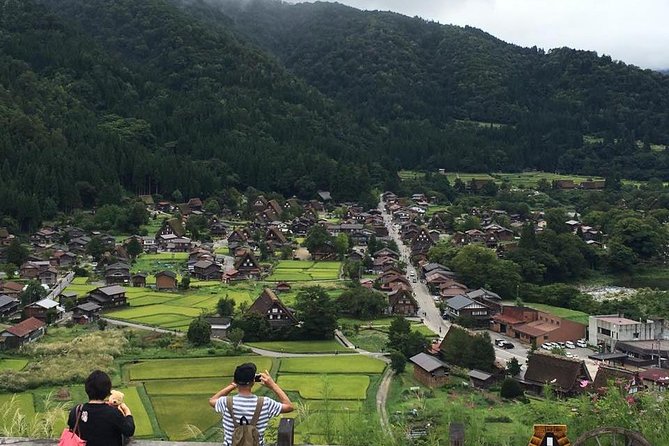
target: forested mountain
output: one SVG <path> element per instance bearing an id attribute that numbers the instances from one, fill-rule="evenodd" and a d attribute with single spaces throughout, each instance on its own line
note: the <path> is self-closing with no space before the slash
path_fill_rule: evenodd
<path id="1" fill-rule="evenodd" d="M 0 4 L 0 215 L 11 215 L 26 230 L 59 211 L 118 202 L 127 192 L 206 197 L 248 187 L 311 198 L 317 189 L 329 189 L 337 199 L 371 198 L 371 187 L 392 188 L 398 168 L 492 171 L 532 168 L 643 179 L 653 177 L 669 178 L 669 107 L 669 77 L 585 52 L 563 48 L 547 52 L 510 45 L 476 29 L 448 26 L 391 13 L 361 11 L 333 3 L 291 4 L 269 0 L 69 0 L 6 0 Z"/>
<path id="2" fill-rule="evenodd" d="M 250 185 L 260 189 L 312 197 L 318 188 L 330 190 L 341 198 L 358 198 L 369 191 L 372 181 L 387 178 L 375 131 L 358 126 L 345 110 L 285 70 L 274 59 L 222 29 L 207 27 L 162 0 L 70 0 L 37 2 L 9 0 L 0 4 L 0 193 L 0 214 L 13 215 L 25 230 L 60 209 L 66 210 L 119 201 L 124 189 L 133 193 L 159 193 L 169 196 L 177 189 L 186 197 L 207 196 L 233 186 L 242 189 Z"/>
<path id="3" fill-rule="evenodd" d="M 437 165 L 453 170 L 508 170 L 535 168 L 605 174 L 619 170 L 627 177 L 668 176 L 667 156 L 639 153 L 639 161 L 634 156 L 640 142 L 669 144 L 669 78 L 651 70 L 643 70 L 588 52 L 561 48 L 547 52 L 508 44 L 478 29 L 449 26 L 387 12 L 364 12 L 336 3 L 304 3 L 293 5 L 272 0 L 185 0 L 185 9 L 213 21 L 212 14 L 201 14 L 210 5 L 232 18 L 236 29 L 274 54 L 294 73 L 324 93 L 356 110 L 361 123 L 375 122 L 388 128 L 386 147 L 402 167 L 428 167 Z M 502 124 L 493 128 L 465 127 L 460 120 Z M 572 156 L 562 157 L 567 150 L 575 150 L 583 165 L 574 165 Z M 583 146 L 583 135 L 598 143 Z M 646 170 L 649 156 L 655 169 Z"/>

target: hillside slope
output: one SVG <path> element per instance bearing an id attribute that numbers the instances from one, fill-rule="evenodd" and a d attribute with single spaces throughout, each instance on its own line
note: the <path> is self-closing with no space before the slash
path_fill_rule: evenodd
<path id="1" fill-rule="evenodd" d="M 358 198 L 369 191 L 373 175 L 382 180 L 388 174 L 380 163 L 378 138 L 370 126 L 363 130 L 349 117 L 349 113 L 288 72 L 270 57 L 219 28 L 210 29 L 163 1 L 58 0 L 41 2 L 9 0 L 0 6 L 0 94 L 2 98 L 0 110 L 2 174 L 0 178 L 0 213 L 16 217 L 24 228 L 31 227 L 44 216 L 51 216 L 58 210 L 119 201 L 124 189 L 137 193 L 159 193 L 169 196 L 177 189 L 186 197 L 207 196 L 231 186 L 239 188 L 253 187 L 311 198 L 318 188 L 328 189 L 341 198 Z"/>
<path id="2" fill-rule="evenodd" d="M 445 25 L 386 12 L 366 12 L 338 4 L 317 2 L 293 5 L 272 0 L 190 0 L 180 3 L 191 13 L 212 21 L 216 19 L 202 12 L 213 8 L 229 16 L 237 30 L 274 54 L 296 75 L 303 78 L 322 92 L 356 110 L 363 122 L 378 122 L 389 128 L 388 148 L 404 167 L 440 165 L 453 169 L 477 170 L 514 169 L 530 167 L 552 170 L 562 167 L 561 157 L 568 149 L 581 149 L 584 135 L 629 141 L 632 146 L 638 141 L 669 144 L 669 78 L 651 70 L 642 70 L 590 52 L 560 48 L 547 52 L 508 44 L 478 29 Z M 461 120 L 500 124 L 513 127 L 501 130 L 464 127 Z M 639 162 L 622 166 L 605 163 L 604 170 L 635 170 Z"/>

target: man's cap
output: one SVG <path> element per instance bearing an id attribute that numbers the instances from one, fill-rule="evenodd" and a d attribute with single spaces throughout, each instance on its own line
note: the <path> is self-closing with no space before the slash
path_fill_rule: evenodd
<path id="1" fill-rule="evenodd" d="M 236 367 L 234 374 L 234 383 L 241 385 L 247 385 L 254 382 L 254 380 L 257 370 L 256 365 L 252 363 L 245 363 Z"/>

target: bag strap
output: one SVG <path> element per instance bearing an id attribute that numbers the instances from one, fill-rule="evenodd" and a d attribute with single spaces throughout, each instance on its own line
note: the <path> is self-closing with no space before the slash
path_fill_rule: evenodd
<path id="1" fill-rule="evenodd" d="M 227 409 L 232 419 L 234 428 L 236 428 L 239 426 L 239 422 L 236 419 L 234 415 L 233 408 L 233 397 L 229 395 L 226 398 L 226 403 Z"/>
<path id="2" fill-rule="evenodd" d="M 76 435 L 80 437 L 79 423 L 81 418 L 83 405 L 79 404 L 76 408 L 75 412 L 76 420 L 75 425 L 73 431 Z"/>
<path id="3" fill-rule="evenodd" d="M 260 395 L 257 399 L 257 402 L 254 414 L 251 421 L 251 425 L 255 426 L 258 424 L 259 418 L 263 405 L 264 401 L 264 397 Z"/>

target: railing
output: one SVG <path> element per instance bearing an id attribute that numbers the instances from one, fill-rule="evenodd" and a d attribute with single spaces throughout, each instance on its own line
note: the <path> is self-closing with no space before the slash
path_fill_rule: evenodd
<path id="1" fill-rule="evenodd" d="M 282 418 L 279 423 L 277 445 L 275 446 L 294 446 L 294 419 Z M 0 437 L 0 445 L 17 446 L 56 446 L 58 441 L 54 439 L 35 439 L 7 437 Z M 211 446 L 216 443 L 204 442 L 178 442 L 155 440 L 137 440 L 133 439 L 129 446 Z"/>

